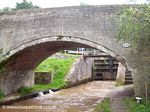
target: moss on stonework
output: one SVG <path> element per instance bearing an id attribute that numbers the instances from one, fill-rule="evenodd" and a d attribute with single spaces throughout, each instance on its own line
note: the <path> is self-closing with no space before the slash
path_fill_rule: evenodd
<path id="1" fill-rule="evenodd" d="M 6 67 L 5 66 L 7 62 L 11 62 L 11 61 L 16 59 L 17 58 L 17 54 L 11 56 L 8 58 L 4 57 L 2 58 L 1 56 L 0 61 L 0 73 L 3 72 L 7 71 L 6 70 Z M 7 56 L 9 53 L 8 51 Z"/>
<path id="2" fill-rule="evenodd" d="M 5 95 L 3 91 L 1 89 L 0 91 L 0 99 L 2 99 Z"/>
<path id="3" fill-rule="evenodd" d="M 5 64 L 6 66 L 7 59 L 6 58 L 2 58 L 1 56 L 0 61 L 0 73 L 2 73 L 6 71 Z"/>
<path id="4" fill-rule="evenodd" d="M 123 86 L 125 82 L 121 79 L 119 78 L 120 79 L 116 79 L 116 82 L 115 86 Z"/>
<path id="5" fill-rule="evenodd" d="M 0 47 L 0 53 L 4 52 L 3 51 L 2 47 L 1 49 Z"/>
<path id="6" fill-rule="evenodd" d="M 2 61 L 0 64 L 0 73 L 7 71 L 6 70 L 5 65 Z"/>

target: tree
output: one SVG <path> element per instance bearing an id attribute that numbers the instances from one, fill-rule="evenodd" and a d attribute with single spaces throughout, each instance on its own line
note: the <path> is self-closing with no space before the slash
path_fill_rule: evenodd
<path id="1" fill-rule="evenodd" d="M 13 8 L 6 7 L 2 9 L 0 9 L 0 12 L 6 12 L 14 10 L 25 9 L 29 9 L 38 8 L 40 7 L 32 4 L 34 3 L 30 2 L 25 1 L 27 0 L 22 0 L 24 1 L 20 3 L 16 3 L 16 8 L 13 9 Z"/>
<path id="2" fill-rule="evenodd" d="M 27 2 L 26 0 L 22 0 L 24 1 L 20 3 L 16 3 L 16 10 L 21 9 L 26 9 L 39 8 L 38 6 L 32 4 L 32 2 Z"/>
<path id="3" fill-rule="evenodd" d="M 150 41 L 150 5 L 146 4 L 148 5 L 139 5 L 135 7 L 131 7 L 124 10 L 123 9 L 121 16 L 120 14 L 119 25 L 119 31 L 117 35 L 117 38 L 120 40 L 121 39 L 125 41 L 127 41 L 131 43 L 132 43 L 132 45 L 136 47 L 139 43 L 141 41 L 139 40 L 143 38 L 147 41 Z"/>
<path id="4" fill-rule="evenodd" d="M 7 12 L 12 10 L 12 9 L 8 7 L 4 7 L 6 8 L 0 9 L 0 12 Z"/>
<path id="5" fill-rule="evenodd" d="M 88 4 L 81 2 L 80 1 L 80 6 L 88 6 Z"/>

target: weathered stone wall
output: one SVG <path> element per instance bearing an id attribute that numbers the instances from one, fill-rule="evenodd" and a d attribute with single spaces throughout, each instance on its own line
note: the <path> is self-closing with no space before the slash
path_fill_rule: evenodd
<path id="1" fill-rule="evenodd" d="M 6 95 L 17 91 L 20 87 L 24 86 L 29 87 L 34 85 L 34 75 L 33 71 L 12 71 L 14 72 L 5 73 L 1 73 L 0 76 L 0 90 L 2 90 Z"/>
<path id="2" fill-rule="evenodd" d="M 52 72 L 35 72 L 34 75 L 35 79 L 34 77 L 35 81 L 35 84 L 49 84 L 53 82 L 53 76 Z"/>
<path id="3" fill-rule="evenodd" d="M 12 55 L 25 50 L 25 48 L 44 43 L 52 41 L 60 41 L 75 42 L 90 46 L 106 52 L 111 55 L 115 57 L 119 56 L 124 59 L 128 62 L 133 61 L 135 58 L 128 58 L 128 53 L 132 52 L 132 49 L 128 48 L 129 49 L 125 49 L 121 46 L 123 42 L 117 42 L 115 37 L 117 30 L 117 26 L 116 21 L 117 23 L 118 14 L 122 7 L 128 7 L 126 6 L 121 6 L 111 5 L 109 6 L 85 6 L 57 8 L 41 9 L 29 10 L 25 10 L 0 14 L 0 48 L 4 50 L 0 55 L 8 58 Z M 41 55 L 34 50 L 34 49 L 29 51 L 32 58 L 23 58 L 29 55 L 29 53 L 25 54 L 20 54 L 16 56 L 13 60 L 17 60 L 16 58 L 19 58 L 18 65 L 14 64 L 10 68 L 14 67 L 13 69 L 17 70 L 19 64 L 19 69 L 24 68 L 33 69 L 36 64 L 40 61 L 46 58 L 48 54 L 44 54 L 47 50 L 47 48 L 49 51 L 53 50 L 55 54 L 59 49 L 45 47 L 46 50 L 42 50 Z M 26 64 L 21 62 L 22 60 L 26 60 Z M 134 66 L 134 63 L 129 63 L 129 65 Z M 37 60 L 36 56 L 40 55 Z M 64 44 L 59 48 L 62 48 Z M 7 69 L 10 65 L 8 64 Z"/>
<path id="4" fill-rule="evenodd" d="M 7 58 L 7 60 L 4 65 L 4 67 L 6 70 L 11 72 L 16 71 L 32 70 L 43 60 L 49 56 L 59 51 L 71 48 L 80 47 L 91 47 L 96 48 L 105 52 L 109 54 L 114 57 L 120 56 L 121 60 L 125 60 L 131 67 L 135 66 L 133 62 L 134 62 L 135 57 L 132 53 L 133 58 L 127 53 L 133 52 L 131 48 L 125 49 L 122 46 L 122 42 L 117 42 L 115 36 L 117 29 L 116 19 L 118 18 L 118 14 L 122 6 L 113 6 L 89 6 L 81 7 L 83 6 L 74 7 L 52 8 L 46 9 L 42 9 L 24 10 L 5 13 L 0 13 L 0 49 L 2 49 L 0 55 L 0 60 L 3 60 Z"/>
<path id="5" fill-rule="evenodd" d="M 126 68 L 119 62 L 118 66 L 117 75 L 116 79 L 118 83 L 123 84 L 125 84 L 125 76 Z"/>
<path id="6" fill-rule="evenodd" d="M 69 87 L 81 84 L 81 83 L 85 83 L 92 80 L 92 71 L 93 59 L 89 58 L 84 58 L 81 56 L 82 57 L 77 58 L 75 62 L 73 64 L 65 79 L 68 83 L 67 87 L 68 86 Z"/>

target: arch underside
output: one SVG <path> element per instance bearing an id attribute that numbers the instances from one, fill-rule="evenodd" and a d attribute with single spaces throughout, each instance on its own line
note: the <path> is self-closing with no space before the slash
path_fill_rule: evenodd
<path id="1" fill-rule="evenodd" d="M 29 47 L 26 48 L 17 53 L 10 57 L 10 58 L 6 65 L 7 70 L 21 70 L 34 69 L 41 61 L 50 56 L 53 55 L 53 54 L 63 50 L 71 48 L 84 47 L 88 47 L 88 46 L 77 43 L 72 42 L 68 42 L 62 41 L 64 42 L 58 41 L 53 41 L 51 42 L 47 42 L 39 44 Z"/>
<path id="2" fill-rule="evenodd" d="M 48 57 L 60 51 L 67 49 L 77 48 L 82 47 L 87 48 L 91 47 L 103 51 L 108 54 L 120 61 L 126 66 L 125 60 L 116 53 L 110 50 L 110 49 L 100 45 L 98 43 L 94 43 L 94 42 L 82 39 L 73 37 L 52 37 L 50 38 L 45 38 L 37 39 L 33 41 L 25 43 L 13 49 L 9 52 L 9 55 L 6 55 L 5 58 L 7 57 L 7 61 L 5 63 L 5 67 L 7 70 L 8 71 L 27 70 L 31 70 L 35 68 L 38 64 Z"/>

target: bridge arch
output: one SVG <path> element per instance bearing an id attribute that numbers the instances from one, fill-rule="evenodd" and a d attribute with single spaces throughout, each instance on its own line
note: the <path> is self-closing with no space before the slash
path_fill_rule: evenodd
<path id="1" fill-rule="evenodd" d="M 79 37 L 63 36 L 51 36 L 47 37 L 44 37 L 30 41 L 27 42 L 19 45 L 19 46 L 16 47 L 11 49 L 11 51 L 4 56 L 3 59 L 7 59 L 5 63 L 5 67 L 8 71 L 17 70 L 32 70 L 42 61 L 49 56 L 53 54 L 66 49 L 82 47 L 90 47 L 103 51 L 108 54 L 115 58 L 119 61 L 126 67 L 127 67 L 128 63 L 125 59 L 115 52 L 111 50 L 105 46 L 101 45 L 100 44 L 90 40 L 84 39 Z M 129 70 L 130 66 L 128 66 L 128 68 Z M 42 55 L 39 55 L 40 54 Z"/>
<path id="2" fill-rule="evenodd" d="M 0 54 L 1 61 L 4 62 L 5 67 L 10 71 L 23 70 L 21 71 L 31 69 L 35 66 L 41 61 L 48 56 L 51 55 L 57 51 L 63 50 L 70 47 L 77 47 L 82 46 L 87 47 L 89 46 L 95 48 L 100 49 L 114 57 L 119 57 L 119 61 L 120 60 L 133 71 L 136 71 L 136 69 L 139 65 L 140 60 L 138 58 L 136 49 L 131 48 L 123 48 L 122 45 L 125 42 L 117 42 L 115 36 L 118 29 L 117 24 L 118 13 L 122 7 L 129 7 L 127 6 L 83 6 L 85 7 L 80 6 L 68 7 L 57 8 L 41 9 L 25 10 L 13 12 L 4 13 L 0 14 L 0 47 L 3 51 Z M 45 54 L 42 53 L 45 47 Z M 137 81 L 143 79 L 143 78 L 138 78 Z M 7 87 L 8 86 L 6 81 L 5 83 Z M 138 72 L 139 77 L 141 73 Z M 0 84 L 1 87 L 4 84 Z M 32 62 L 37 62 L 33 64 Z M 41 59 L 37 58 L 41 57 Z M 25 60 L 28 59 L 28 61 Z"/>

